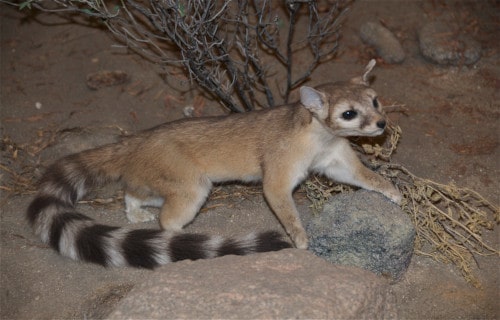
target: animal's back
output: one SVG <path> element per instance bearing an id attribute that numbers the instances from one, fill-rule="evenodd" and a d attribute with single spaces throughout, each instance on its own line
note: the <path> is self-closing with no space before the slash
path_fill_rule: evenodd
<path id="1" fill-rule="evenodd" d="M 293 144 L 287 131 L 297 130 L 297 120 L 293 118 L 297 109 L 293 106 L 283 106 L 277 108 L 244 114 L 239 114 L 223 117 L 193 119 L 185 120 L 165 125 L 145 133 L 138 138 L 145 142 L 139 144 L 136 151 L 129 156 L 127 171 L 132 172 L 134 176 L 142 174 L 157 174 L 158 170 L 168 176 L 176 176 L 203 175 L 213 182 L 218 182 L 230 180 L 252 181 L 259 180 L 262 176 L 262 162 L 265 154 L 274 146 L 281 143 L 290 148 Z"/>
<path id="2" fill-rule="evenodd" d="M 76 211 L 75 207 L 89 190 L 112 181 L 121 181 L 125 185 L 136 184 L 154 185 L 150 180 L 171 179 L 174 184 L 189 180 L 189 176 L 196 176 L 196 171 L 203 170 L 203 159 L 218 157 L 222 160 L 224 156 L 217 152 L 214 131 L 200 129 L 200 123 L 206 124 L 210 122 L 219 123 L 220 119 L 205 119 L 203 120 L 181 121 L 168 126 L 159 127 L 132 137 L 127 137 L 117 143 L 103 146 L 63 158 L 48 168 L 40 182 L 40 189 L 27 211 L 27 219 L 41 239 L 62 254 L 76 260 L 82 260 L 96 263 L 106 266 L 128 266 L 150 268 L 177 260 L 211 258 L 228 254 L 246 255 L 255 252 L 272 251 L 290 247 L 277 232 L 256 233 L 241 237 L 227 239 L 215 236 L 197 235 L 168 231 L 144 229 L 133 230 L 125 228 L 102 225 L 90 218 Z M 197 145 L 204 139 L 210 142 L 211 148 L 200 150 Z M 183 177 L 179 176 L 180 172 L 188 175 Z"/>

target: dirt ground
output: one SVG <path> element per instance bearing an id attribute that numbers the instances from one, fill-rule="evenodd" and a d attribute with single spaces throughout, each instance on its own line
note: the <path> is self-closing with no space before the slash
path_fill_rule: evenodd
<path id="1" fill-rule="evenodd" d="M 398 65 L 379 64 L 375 70 L 376 80 L 372 85 L 385 105 L 405 105 L 406 113 L 391 113 L 390 119 L 402 127 L 403 137 L 393 160 L 404 165 L 416 175 L 444 183 L 453 183 L 476 190 L 498 206 L 499 175 L 500 55 L 500 8 L 497 1 L 403 1 L 368 0 L 355 2 L 344 25 L 339 57 L 316 68 L 308 85 L 345 79 L 359 74 L 373 52 L 362 43 L 358 35 L 360 25 L 367 20 L 379 19 L 400 38 L 407 55 L 405 62 Z M 198 107 L 202 116 L 222 112 L 217 103 L 186 84 L 181 76 L 170 76 L 165 83 L 157 66 L 119 47 L 105 30 L 79 22 L 65 20 L 50 14 L 27 15 L 0 4 L 1 26 L 1 131 L 5 157 L 8 153 L 7 146 L 15 144 L 20 148 L 19 154 L 2 158 L 1 185 L 8 179 L 10 170 L 27 174 L 34 165 L 41 169 L 57 157 L 110 141 L 123 132 L 132 133 L 164 122 L 183 117 L 183 107 L 187 105 Z M 104 269 L 93 265 L 76 263 L 60 257 L 36 239 L 24 221 L 24 213 L 31 198 L 30 193 L 13 195 L 9 190 L 1 190 L 1 319 L 54 318 L 102 318 L 133 286 L 149 275 L 149 271 L 122 269 Z M 407 273 L 393 288 L 397 296 L 399 318 L 404 319 L 500 319 L 499 298 L 499 256 L 477 257 L 477 274 L 484 288 L 478 289 L 466 283 L 455 268 L 421 256 L 415 256 Z M 482 59 L 473 66 L 437 66 L 423 59 L 418 50 L 417 30 L 428 19 L 437 19 L 445 13 L 454 17 L 458 23 L 476 26 L 467 30 L 483 47 Z M 248 226 L 279 226 L 271 214 L 255 217 L 234 214 L 249 206 L 265 207 L 262 196 L 252 188 L 235 186 L 230 189 L 231 196 L 223 196 L 208 203 L 190 229 L 228 234 L 242 232 Z M 123 70 L 130 76 L 130 81 L 122 85 L 91 91 L 86 84 L 86 75 L 101 70 Z M 108 223 L 125 224 L 124 214 L 110 214 L 121 210 L 118 203 L 106 207 L 82 205 L 82 211 Z M 483 234 L 485 238 L 499 248 L 499 230 Z"/>

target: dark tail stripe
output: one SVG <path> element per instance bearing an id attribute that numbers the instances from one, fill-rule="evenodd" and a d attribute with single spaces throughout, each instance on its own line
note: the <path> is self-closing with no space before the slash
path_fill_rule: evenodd
<path id="1" fill-rule="evenodd" d="M 28 208 L 27 213 L 27 218 L 32 227 L 33 226 L 38 217 L 48 206 L 53 205 L 58 205 L 65 208 L 70 209 L 73 207 L 71 206 L 60 199 L 52 196 L 39 196 L 33 200 Z"/>
<path id="2" fill-rule="evenodd" d="M 50 245 L 59 252 L 60 250 L 59 245 L 62 232 L 67 225 L 73 221 L 88 221 L 92 220 L 92 219 L 82 214 L 75 212 L 63 212 L 54 217 L 53 221 L 51 225 L 50 236 Z"/>
<path id="3" fill-rule="evenodd" d="M 161 230 L 146 229 L 130 230 L 123 242 L 122 247 L 124 256 L 129 265 L 134 267 L 152 269 L 159 265 L 154 257 L 159 254 L 158 249 L 153 247 L 150 243 L 150 241 L 161 238 L 163 234 Z"/>
<path id="4" fill-rule="evenodd" d="M 243 248 L 241 242 L 240 242 L 234 239 L 225 239 L 220 246 L 217 251 L 217 256 L 230 255 L 243 255 L 248 254 L 248 248 Z"/>
<path id="5" fill-rule="evenodd" d="M 64 172 L 65 167 L 58 164 L 56 164 L 48 168 L 42 180 L 46 183 L 53 183 L 60 187 L 61 192 L 65 192 L 65 199 L 70 200 L 71 204 L 75 204 L 77 200 L 78 193 L 75 184 L 82 181 L 79 180 L 84 178 L 74 173 L 71 176 Z"/>
<path id="6" fill-rule="evenodd" d="M 107 266 L 109 259 L 108 253 L 106 250 L 106 239 L 112 237 L 109 233 L 120 228 L 98 224 L 92 226 L 81 229 L 77 237 L 76 242 L 77 251 L 81 259 L 87 261 L 99 264 L 105 266 Z"/>
<path id="7" fill-rule="evenodd" d="M 255 252 L 262 252 L 277 251 L 288 248 L 291 248 L 291 244 L 283 240 L 282 236 L 276 231 L 267 231 L 269 232 L 264 232 L 259 235 L 256 240 L 256 245 Z"/>
<path id="8" fill-rule="evenodd" d="M 172 261 L 173 262 L 186 259 L 194 260 L 207 258 L 206 249 L 205 251 L 204 244 L 211 238 L 207 236 L 200 234 L 180 234 L 171 238 L 168 251 Z"/>

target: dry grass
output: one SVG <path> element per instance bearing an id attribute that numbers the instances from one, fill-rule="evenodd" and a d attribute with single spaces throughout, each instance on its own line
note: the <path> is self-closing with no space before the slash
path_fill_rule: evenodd
<path id="1" fill-rule="evenodd" d="M 31 148 L 25 145 L 23 146 L 19 146 L 8 137 L 3 137 L 0 143 L 1 151 L 2 155 L 0 165 L 0 190 L 4 193 L 11 195 L 21 195 L 34 193 L 36 189 L 36 185 L 35 170 L 36 166 L 35 155 L 31 153 Z"/>
<path id="2" fill-rule="evenodd" d="M 444 185 L 430 180 L 417 177 L 402 166 L 394 164 L 386 164 L 383 170 L 385 175 L 396 179 L 396 184 L 404 195 L 404 200 L 402 208 L 411 218 L 415 226 L 417 234 L 415 245 L 415 250 L 417 254 L 429 256 L 438 261 L 455 264 L 466 280 L 475 286 L 480 288 L 480 284 L 473 271 L 476 255 L 499 255 L 499 251 L 485 241 L 482 237 L 482 233 L 486 230 L 493 230 L 500 220 L 499 208 L 474 191 L 466 188 L 461 188 L 452 184 Z"/>

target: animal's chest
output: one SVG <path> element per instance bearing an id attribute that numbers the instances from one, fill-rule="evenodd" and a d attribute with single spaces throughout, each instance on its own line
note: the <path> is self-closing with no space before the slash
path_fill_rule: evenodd
<path id="1" fill-rule="evenodd" d="M 347 140 L 341 138 L 337 138 L 339 139 L 332 140 L 317 147 L 317 151 L 314 155 L 310 165 L 310 170 L 315 171 L 321 172 L 328 168 L 331 168 L 344 163 L 346 159 L 347 154 L 350 154 L 352 151 Z"/>

